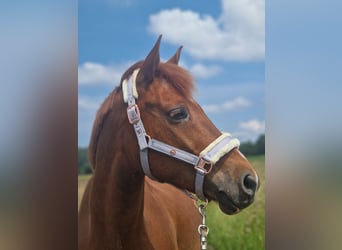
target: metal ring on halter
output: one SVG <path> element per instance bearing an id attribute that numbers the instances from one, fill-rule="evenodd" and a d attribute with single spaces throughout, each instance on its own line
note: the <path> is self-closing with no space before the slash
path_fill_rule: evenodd
<path id="1" fill-rule="evenodd" d="M 208 203 L 209 202 L 207 198 L 204 200 L 206 201 L 204 201 L 200 199 L 194 194 L 193 194 L 189 197 L 192 198 L 194 201 L 194 203 L 196 207 L 200 209 L 201 206 L 205 208 L 207 207 Z"/>
<path id="2" fill-rule="evenodd" d="M 208 174 L 212 169 L 213 165 L 212 163 L 202 158 L 200 158 L 198 163 L 194 168 L 198 171 L 200 171 L 204 173 L 204 174 Z M 206 166 L 209 166 L 207 169 Z"/>
<path id="3" fill-rule="evenodd" d="M 147 144 L 150 140 L 151 142 L 151 137 L 147 134 L 145 134 L 145 137 Z"/>

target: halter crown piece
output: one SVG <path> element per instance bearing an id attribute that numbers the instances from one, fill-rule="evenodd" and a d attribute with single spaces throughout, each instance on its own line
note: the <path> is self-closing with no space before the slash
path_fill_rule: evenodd
<path id="1" fill-rule="evenodd" d="M 239 147 L 240 143 L 238 139 L 234 138 L 228 133 L 224 133 L 206 147 L 198 156 L 167 144 L 152 138 L 147 134 L 141 119 L 139 109 L 136 103 L 136 99 L 138 98 L 138 94 L 136 84 L 136 77 L 140 69 L 136 69 L 128 79 L 123 80 L 122 85 L 123 96 L 124 102 L 128 104 L 127 113 L 129 122 L 133 125 L 139 146 L 140 150 L 140 160 L 143 171 L 150 179 L 157 180 L 152 174 L 149 166 L 148 157 L 148 149 L 151 149 L 187 163 L 193 166 L 196 171 L 195 186 L 195 190 L 197 197 L 203 201 L 207 201 L 203 191 L 204 177 L 210 172 L 212 168 L 219 160 L 221 158 L 235 148 Z"/>

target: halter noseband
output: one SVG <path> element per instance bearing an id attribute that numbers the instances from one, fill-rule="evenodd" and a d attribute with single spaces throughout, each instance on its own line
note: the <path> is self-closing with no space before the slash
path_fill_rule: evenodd
<path id="1" fill-rule="evenodd" d="M 152 174 L 149 166 L 148 157 L 148 149 L 151 149 L 182 161 L 194 166 L 196 171 L 195 188 L 196 195 L 203 201 L 207 200 L 204 194 L 203 189 L 204 179 L 205 175 L 209 173 L 214 165 L 218 162 L 218 160 L 235 148 L 239 147 L 240 143 L 238 139 L 234 138 L 228 133 L 224 133 L 211 143 L 201 152 L 199 156 L 193 154 L 182 150 L 157 140 L 150 137 L 146 132 L 140 117 L 139 109 L 135 101 L 138 97 L 138 94 L 136 86 L 136 77 L 140 69 L 136 69 L 127 81 L 125 78 L 122 83 L 123 96 L 124 102 L 128 104 L 127 113 L 129 122 L 133 125 L 139 146 L 140 150 L 140 160 L 143 171 L 150 179 L 157 180 Z"/>

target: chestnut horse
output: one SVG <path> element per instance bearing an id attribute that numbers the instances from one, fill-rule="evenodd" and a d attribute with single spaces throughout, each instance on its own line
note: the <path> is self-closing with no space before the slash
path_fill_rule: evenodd
<path id="1" fill-rule="evenodd" d="M 171 250 L 182 249 L 201 249 L 197 229 L 201 222 L 201 217 L 193 201 L 182 190 L 197 194 L 199 198 L 205 201 L 217 201 L 221 210 L 227 214 L 235 214 L 251 204 L 258 186 L 258 176 L 248 161 L 238 150 L 239 141 L 226 133 L 222 134 L 208 118 L 192 96 L 193 80 L 187 71 L 178 66 L 181 47 L 167 62 L 161 63 L 159 55 L 160 37 L 146 58 L 130 67 L 122 76 L 121 83 L 106 99 L 98 111 L 93 128 L 89 148 L 89 157 L 93 170 L 93 175 L 89 181 L 83 197 L 79 213 L 79 249 L 105 250 L 110 249 L 127 249 L 131 250 L 146 249 Z"/>

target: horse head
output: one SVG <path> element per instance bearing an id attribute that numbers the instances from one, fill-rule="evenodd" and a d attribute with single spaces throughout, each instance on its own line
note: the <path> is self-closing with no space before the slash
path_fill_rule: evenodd
<path id="1" fill-rule="evenodd" d="M 129 149 L 136 152 L 141 151 L 140 158 L 137 169 L 142 174 L 146 174 L 160 182 L 168 183 L 178 188 L 195 193 L 199 190 L 203 199 L 218 201 L 221 211 L 227 214 L 235 214 L 248 206 L 252 203 L 259 184 L 258 176 L 249 162 L 238 149 L 238 141 L 227 134 L 222 134 L 210 120 L 197 102 L 193 99 L 192 92 L 194 87 L 193 80 L 189 73 L 178 65 L 181 48 L 170 59 L 164 63 L 160 61 L 159 49 L 161 39 L 161 35 L 152 49 L 144 60 L 133 65 L 123 74 L 120 86 L 125 104 L 124 107 L 128 107 L 128 117 L 124 117 L 126 125 L 130 131 L 130 139 L 136 143 Z M 126 141 L 122 141 L 123 145 L 130 144 Z M 202 178 L 200 188 L 198 178 Z M 147 164 L 147 170 L 141 166 Z M 185 160 L 181 158 L 192 158 L 194 159 Z M 215 158 L 209 155 L 215 153 Z M 190 161 L 194 161 L 193 166 Z M 202 173 L 202 177 L 197 176 Z"/>

